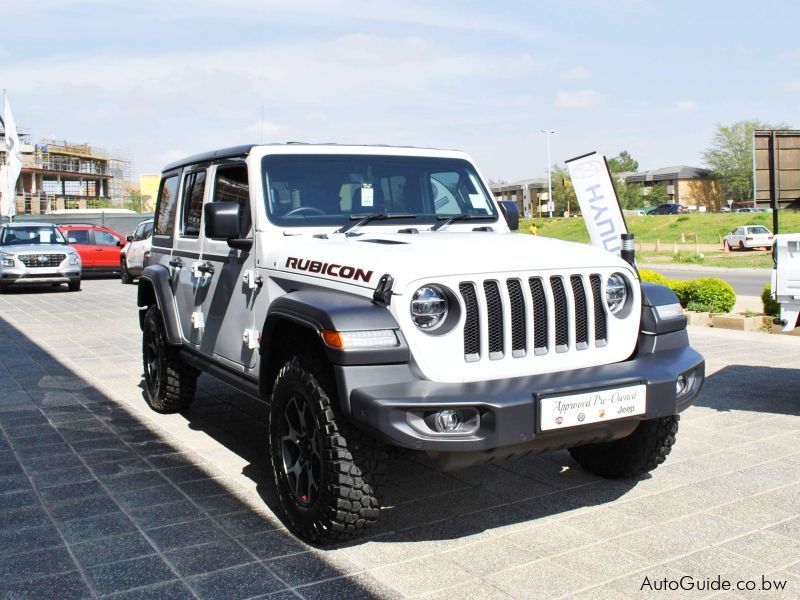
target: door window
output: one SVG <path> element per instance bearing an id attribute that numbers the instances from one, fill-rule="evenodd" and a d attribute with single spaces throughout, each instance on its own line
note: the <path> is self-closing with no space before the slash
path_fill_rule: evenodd
<path id="1" fill-rule="evenodd" d="M 147 239 L 152 236 L 153 230 L 153 222 L 149 222 L 144 225 L 144 229 L 142 235 L 142 239 Z"/>
<path id="2" fill-rule="evenodd" d="M 145 226 L 145 224 L 140 224 L 135 231 L 135 232 L 132 237 L 133 237 L 133 241 L 138 241 L 142 239 L 143 239 L 143 234 Z"/>
<path id="3" fill-rule="evenodd" d="M 232 166 L 222 165 L 217 168 L 214 181 L 214 202 L 234 202 L 239 203 L 240 237 L 244 238 L 248 237 L 251 227 L 251 218 L 249 204 L 249 185 L 246 165 L 238 165 Z"/>
<path id="4" fill-rule="evenodd" d="M 90 245 L 90 238 L 89 231 L 84 229 L 72 229 L 67 231 L 67 237 L 70 244 L 86 245 Z"/>
<path id="5" fill-rule="evenodd" d="M 95 245 L 102 246 L 118 246 L 119 242 L 117 237 L 107 232 L 100 230 L 94 230 L 93 233 Z"/>
<path id="6" fill-rule="evenodd" d="M 206 176 L 206 171 L 199 171 L 188 174 L 185 179 L 183 197 L 182 222 L 182 235 L 185 237 L 199 237 Z"/>

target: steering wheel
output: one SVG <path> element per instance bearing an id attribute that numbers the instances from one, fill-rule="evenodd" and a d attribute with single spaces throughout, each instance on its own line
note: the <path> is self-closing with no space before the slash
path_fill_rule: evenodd
<path id="1" fill-rule="evenodd" d="M 325 215 L 327 214 L 320 209 L 312 206 L 306 206 L 293 209 L 289 211 L 282 216 L 289 217 L 301 214 L 303 212 L 311 212 L 312 214 Z"/>

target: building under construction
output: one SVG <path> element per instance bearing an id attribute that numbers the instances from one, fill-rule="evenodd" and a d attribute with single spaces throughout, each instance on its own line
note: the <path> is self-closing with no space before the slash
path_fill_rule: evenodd
<path id="1" fill-rule="evenodd" d="M 78 144 L 67 141 L 43 138 L 35 142 L 29 132 L 21 128 L 19 132 L 22 161 L 22 170 L 17 182 L 17 214 L 45 214 L 59 210 L 122 207 L 129 192 L 132 166 L 130 160 L 121 152 L 112 152 L 87 144 Z M 3 149 L 4 131 L 0 125 L 0 161 L 5 162 Z"/>

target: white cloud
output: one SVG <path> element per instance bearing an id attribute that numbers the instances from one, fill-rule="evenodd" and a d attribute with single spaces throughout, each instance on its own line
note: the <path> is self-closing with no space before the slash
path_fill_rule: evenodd
<path id="1" fill-rule="evenodd" d="M 800 79 L 799 79 L 788 82 L 785 87 L 788 91 L 800 91 Z"/>
<path id="2" fill-rule="evenodd" d="M 573 68 L 563 73 L 560 77 L 564 80 L 579 80 L 589 78 L 591 75 L 590 71 L 581 65 L 578 65 Z"/>
<path id="3" fill-rule="evenodd" d="M 690 100 L 677 101 L 670 109 L 670 112 L 686 112 L 694 110 L 697 106 L 695 101 Z"/>
<path id="4" fill-rule="evenodd" d="M 607 99 L 606 95 L 591 89 L 585 89 L 583 90 L 568 91 L 558 90 L 555 103 L 558 108 L 571 109 L 585 109 L 594 108 L 604 103 Z"/>

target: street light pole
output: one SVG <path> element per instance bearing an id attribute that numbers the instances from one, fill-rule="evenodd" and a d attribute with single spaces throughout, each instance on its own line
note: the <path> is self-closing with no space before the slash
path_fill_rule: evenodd
<path id="1" fill-rule="evenodd" d="M 550 135 L 557 132 L 554 130 L 541 129 L 541 132 L 546 134 L 547 142 L 547 158 L 548 166 L 547 170 L 548 174 L 548 206 L 549 218 L 553 218 L 553 213 L 552 208 L 554 205 L 552 194 L 552 183 L 551 166 L 550 143 Z"/>

